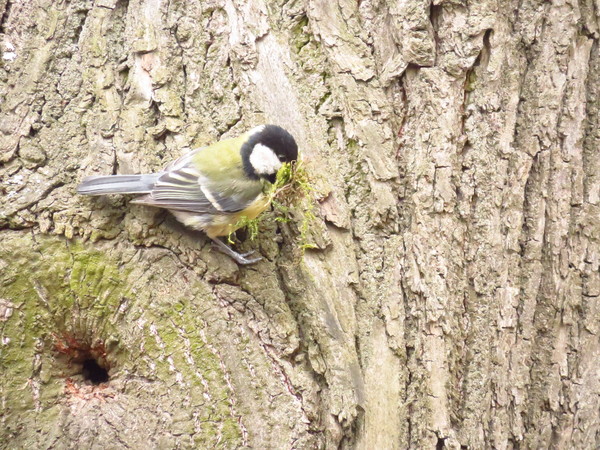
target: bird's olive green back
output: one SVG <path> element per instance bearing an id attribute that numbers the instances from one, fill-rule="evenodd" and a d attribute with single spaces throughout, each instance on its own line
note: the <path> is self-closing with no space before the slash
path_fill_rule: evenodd
<path id="1" fill-rule="evenodd" d="M 243 135 L 239 137 L 227 139 L 217 142 L 196 152 L 193 156 L 192 160 L 195 168 L 200 169 L 205 176 L 210 179 L 216 181 L 231 178 L 239 178 L 243 172 L 242 162 L 240 150 L 247 136 Z M 236 171 L 235 175 L 232 171 Z"/>
<path id="2" fill-rule="evenodd" d="M 192 165 L 205 176 L 200 183 L 212 192 L 219 193 L 221 197 L 230 198 L 232 202 L 232 209 L 239 207 L 244 207 L 255 199 L 262 192 L 263 184 L 260 180 L 250 179 L 244 171 L 240 151 L 243 144 L 247 139 L 248 133 L 239 137 L 223 140 L 203 149 L 198 151 L 192 158 Z"/>

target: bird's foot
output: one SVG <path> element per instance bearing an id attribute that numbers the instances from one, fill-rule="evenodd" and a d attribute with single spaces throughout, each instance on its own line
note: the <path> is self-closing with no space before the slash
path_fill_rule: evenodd
<path id="1" fill-rule="evenodd" d="M 247 259 L 247 255 L 248 256 L 254 253 L 254 251 L 247 252 L 242 254 L 236 252 L 220 240 L 217 238 L 211 238 L 215 245 L 218 250 L 234 259 L 238 264 L 245 265 L 256 263 L 262 259 L 262 257 L 253 258 Z"/>

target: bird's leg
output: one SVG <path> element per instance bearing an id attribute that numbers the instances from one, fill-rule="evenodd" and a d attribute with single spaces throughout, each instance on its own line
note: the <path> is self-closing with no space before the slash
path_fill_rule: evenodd
<path id="1" fill-rule="evenodd" d="M 241 254 L 236 252 L 219 239 L 215 237 L 211 237 L 211 240 L 215 243 L 218 250 L 234 259 L 237 263 L 244 265 L 256 263 L 262 259 L 262 257 L 247 259 L 246 257 L 255 252 L 252 251 L 247 253 Z"/>

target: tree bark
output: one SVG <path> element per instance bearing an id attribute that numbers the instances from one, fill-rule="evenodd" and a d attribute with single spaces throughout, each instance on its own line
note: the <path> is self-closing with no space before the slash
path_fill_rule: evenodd
<path id="1" fill-rule="evenodd" d="M 600 448 L 600 267 L 600 102 L 599 1 L 592 1 L 332 0 L 90 1 L 0 0 L 0 434 L 0 444 L 7 448 L 506 448 Z M 309 223 L 308 237 L 317 246 L 302 253 L 297 246 L 304 209 L 298 206 L 290 223 L 275 222 L 267 213 L 258 242 L 242 239 L 241 250 L 259 249 L 265 260 L 244 268 L 213 250 L 207 237 L 184 229 L 167 212 L 129 204 L 127 195 L 87 199 L 74 194 L 83 175 L 155 172 L 188 150 L 241 133 L 262 122 L 282 125 L 296 137 L 313 184 L 316 219 Z M 93 359 L 109 378 L 96 385 L 84 363 Z"/>

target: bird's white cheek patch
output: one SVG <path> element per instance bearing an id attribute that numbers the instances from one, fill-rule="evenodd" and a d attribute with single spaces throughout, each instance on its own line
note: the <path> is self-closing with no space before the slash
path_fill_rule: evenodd
<path id="1" fill-rule="evenodd" d="M 251 152 L 249 160 L 252 166 L 257 173 L 263 175 L 277 173 L 282 164 L 272 149 L 262 144 L 256 144 Z"/>

